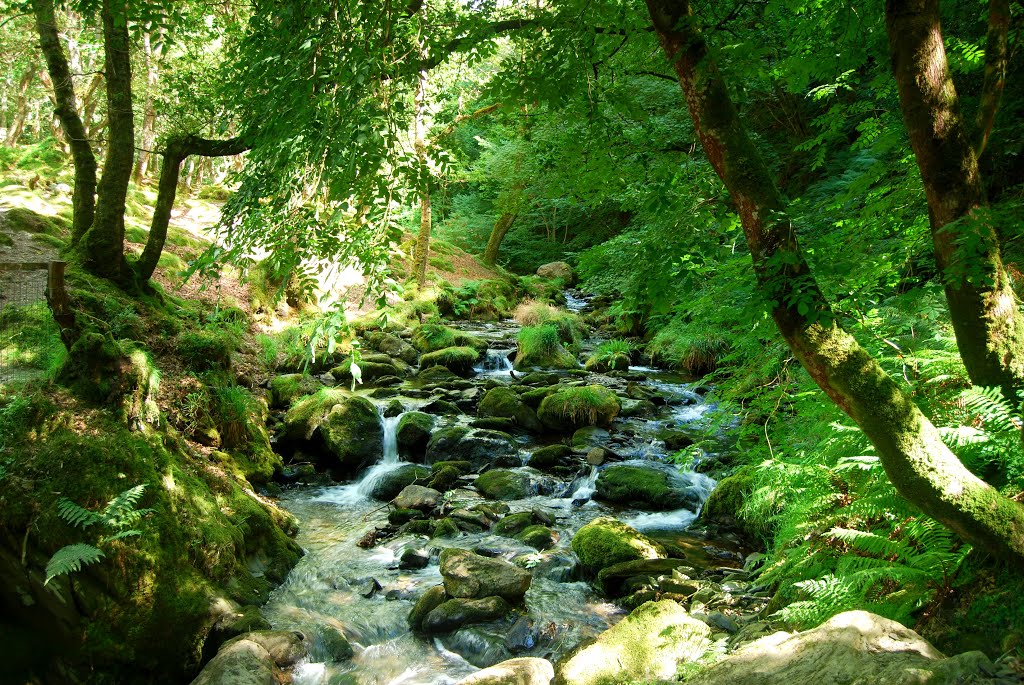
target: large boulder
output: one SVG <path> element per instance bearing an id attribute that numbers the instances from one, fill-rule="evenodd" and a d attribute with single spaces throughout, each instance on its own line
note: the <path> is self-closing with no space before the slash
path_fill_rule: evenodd
<path id="1" fill-rule="evenodd" d="M 596 385 L 575 387 L 566 387 L 544 398 L 540 404 L 537 413 L 539 419 L 545 426 L 553 430 L 564 432 L 572 432 L 585 426 L 608 425 L 620 412 L 620 403 L 614 392 L 602 386 Z"/>
<path id="2" fill-rule="evenodd" d="M 431 488 L 413 484 L 405 487 L 393 501 L 394 506 L 399 509 L 406 509 L 427 512 L 434 510 L 440 501 L 441 493 Z"/>
<path id="3" fill-rule="evenodd" d="M 294 400 L 284 418 L 284 430 L 282 436 L 287 443 L 298 444 L 312 440 L 319 431 L 320 425 L 324 418 L 333 407 L 348 400 L 352 396 L 346 389 L 338 388 L 323 388 L 313 394 Z"/>
<path id="4" fill-rule="evenodd" d="M 571 547 L 579 559 L 584 570 L 595 575 L 602 569 L 622 562 L 640 559 L 663 559 L 668 557 L 662 545 L 613 517 L 605 516 L 595 519 L 578 530 L 571 543 Z"/>
<path id="5" fill-rule="evenodd" d="M 459 347 L 450 347 L 423 354 L 420 358 L 420 365 L 421 369 L 439 366 L 446 368 L 458 376 L 465 377 L 471 376 L 474 372 L 474 365 L 478 358 L 478 351 L 471 347 L 463 346 Z"/>
<path id="6" fill-rule="evenodd" d="M 694 678 L 687 681 L 688 685 L 789 685 L 793 683 L 842 683 L 846 685 L 952 685 L 960 683 L 997 683 L 1005 681 L 991 676 L 995 668 L 982 652 L 969 652 L 947 658 L 915 632 L 894 621 L 863 611 L 850 611 L 835 616 L 817 628 L 799 633 L 779 632 L 746 645 Z"/>
<path id="7" fill-rule="evenodd" d="M 524 472 L 519 470 L 493 469 L 480 475 L 475 482 L 476 487 L 486 498 L 500 500 L 514 500 L 523 499 L 538 493 L 537 484 Z"/>
<path id="8" fill-rule="evenodd" d="M 537 432 L 543 430 L 543 426 L 532 408 L 524 403 L 512 389 L 505 387 L 497 387 L 488 390 L 478 405 L 478 416 L 511 419 L 517 425 L 528 431 Z"/>
<path id="9" fill-rule="evenodd" d="M 690 616 L 682 606 L 671 600 L 644 603 L 621 621 L 599 636 L 596 642 L 576 653 L 559 668 L 559 681 L 569 685 L 605 685 L 610 683 L 643 682 L 674 679 L 681 664 L 697 661 L 705 655 L 712 643 L 710 639 L 711 630 L 706 624 Z M 804 680 L 791 680 L 787 683 L 841 682 L 812 678 Z"/>
<path id="10" fill-rule="evenodd" d="M 357 471 L 380 460 L 383 454 L 383 430 L 380 418 L 374 405 L 364 397 L 353 396 L 335 405 L 323 420 L 320 428 L 327 451 L 335 457 L 336 461 L 333 469 L 342 475 L 354 476 Z"/>
<path id="11" fill-rule="evenodd" d="M 530 573 L 502 559 L 484 557 L 468 550 L 453 548 L 442 550 L 440 561 L 440 570 L 448 596 L 456 598 L 480 598 L 496 596 L 513 603 L 521 602 L 532 582 L 532 577 Z"/>
<path id="12" fill-rule="evenodd" d="M 505 600 L 498 596 L 490 596 L 479 599 L 469 599 L 461 598 L 449 599 L 432 610 L 422 619 L 422 631 L 429 633 L 438 633 L 454 631 L 466 625 L 491 622 L 504 618 L 510 614 L 511 608 Z"/>
<path id="13" fill-rule="evenodd" d="M 551 663 L 544 659 L 528 657 L 522 657 L 505 661 L 477 672 L 459 681 L 456 685 L 549 685 L 554 677 L 554 671 Z"/>
<path id="14" fill-rule="evenodd" d="M 417 631 L 421 630 L 423 626 L 423 621 L 430 612 L 445 602 L 448 598 L 443 585 L 438 585 L 432 587 L 423 593 L 419 598 L 408 616 L 408 621 L 412 630 Z"/>
<path id="15" fill-rule="evenodd" d="M 430 469 L 416 464 L 402 464 L 378 477 L 372 485 L 370 495 L 374 499 L 381 501 L 389 501 L 396 497 L 405 487 L 417 482 L 427 482 L 431 474 Z"/>
<path id="16" fill-rule="evenodd" d="M 432 436 L 427 446 L 425 458 L 428 464 L 440 461 L 469 461 L 475 469 L 487 466 L 515 466 L 520 464 L 519 449 L 514 439 L 506 433 L 482 429 L 474 429 L 462 426 L 456 426 L 436 431 Z"/>
<path id="17" fill-rule="evenodd" d="M 568 263 L 561 261 L 557 261 L 541 265 L 537 270 L 535 274 L 539 277 L 546 280 L 561 280 L 565 286 L 571 286 L 574 282 L 574 273 L 573 269 Z"/>
<path id="18" fill-rule="evenodd" d="M 601 471 L 597 479 L 595 497 L 600 500 L 624 505 L 638 509 L 661 510 L 687 509 L 697 511 L 707 493 L 699 484 L 694 484 L 672 466 L 655 462 L 633 461 L 627 463 L 610 466 Z"/>
<path id="19" fill-rule="evenodd" d="M 399 359 L 408 364 L 414 364 L 417 360 L 418 354 L 415 348 L 407 342 L 392 334 L 381 331 L 374 331 L 366 334 L 366 340 L 369 347 L 391 357 Z"/>
<path id="20" fill-rule="evenodd" d="M 361 360 L 358 364 L 361 383 L 371 384 L 378 379 L 386 377 L 397 377 L 405 375 L 401 368 L 389 362 Z M 351 383 L 353 379 L 351 359 L 348 359 L 330 370 L 330 374 L 340 383 Z"/>
<path id="21" fill-rule="evenodd" d="M 396 437 L 399 454 L 404 458 L 409 459 L 420 460 L 424 457 L 434 423 L 434 417 L 423 412 L 414 411 L 403 414 L 400 418 L 396 430 Z"/>
<path id="22" fill-rule="evenodd" d="M 281 409 L 286 408 L 297 398 L 315 393 L 323 386 L 321 382 L 308 374 L 296 373 L 276 376 L 269 381 L 268 388 L 268 399 L 270 408 Z"/>
<path id="23" fill-rule="evenodd" d="M 278 682 L 277 669 L 293 665 L 308 653 L 301 634 L 291 631 L 257 631 L 245 634 L 226 643 L 193 681 L 191 685 L 274 685 Z"/>
<path id="24" fill-rule="evenodd" d="M 547 472 L 569 470 L 574 470 L 579 466 L 573 458 L 573 451 L 567 446 L 560 444 L 555 444 L 536 449 L 531 454 L 528 461 L 528 465 L 539 470 Z"/>

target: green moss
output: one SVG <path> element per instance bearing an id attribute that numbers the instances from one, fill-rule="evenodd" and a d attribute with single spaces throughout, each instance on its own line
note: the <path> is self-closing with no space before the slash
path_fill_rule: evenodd
<path id="1" fill-rule="evenodd" d="M 452 347 L 471 347 L 479 354 L 487 349 L 487 343 L 478 337 L 438 324 L 423 324 L 413 331 L 411 342 L 420 352 L 428 353 Z"/>
<path id="2" fill-rule="evenodd" d="M 6 233 L 0 231 L 0 247 L 11 247 L 14 245 L 14 241 L 12 237 Z"/>
<path id="3" fill-rule="evenodd" d="M 232 354 L 237 351 L 240 344 L 239 336 L 234 331 L 210 327 L 206 329 L 185 331 L 178 335 L 175 342 L 178 356 L 188 364 L 190 368 L 197 371 L 224 370 L 230 368 Z"/>
<path id="4" fill-rule="evenodd" d="M 13 207 L 4 212 L 4 226 L 10 232 L 20 231 L 37 235 L 47 235 L 59 238 L 66 235 L 68 227 L 64 220 L 58 217 L 49 217 L 21 207 Z"/>
<path id="5" fill-rule="evenodd" d="M 599 344 L 585 363 L 586 370 L 600 372 L 619 370 L 623 371 L 628 370 L 630 363 L 630 357 L 633 347 L 629 342 L 621 340 L 609 340 Z"/>
<path id="6" fill-rule="evenodd" d="M 474 365 L 478 358 L 478 353 L 473 347 L 450 347 L 423 354 L 420 359 L 420 367 L 424 369 L 436 366 L 442 366 L 461 376 L 467 376 L 472 374 Z"/>
<path id="7" fill-rule="evenodd" d="M 22 306 L 8 306 L 0 309 L 0 329 L 4 330 L 3 340 L 0 344 L 0 366 L 17 367 L 43 372 L 47 377 L 53 377 L 63 364 L 67 356 L 65 348 L 60 338 L 59 330 L 46 303 L 39 302 L 34 304 Z"/>
<path id="8" fill-rule="evenodd" d="M 620 412 L 620 403 L 614 392 L 602 386 L 589 385 L 585 386 L 564 388 L 544 398 L 537 411 L 538 417 L 545 426 L 554 430 L 573 431 L 585 426 L 608 425 Z"/>
<path id="9" fill-rule="evenodd" d="M 270 405 L 275 408 L 286 408 L 297 398 L 314 393 L 323 386 L 321 382 L 308 374 L 298 373 L 276 376 L 270 380 L 269 385 Z"/>
<path id="10" fill-rule="evenodd" d="M 674 487 L 669 473 L 657 468 L 623 465 L 612 465 L 601 472 L 597 482 L 597 498 L 604 500 L 619 503 L 627 506 L 643 504 L 643 508 L 658 510 L 677 509 L 688 505 L 692 508 L 696 506 L 682 489 Z"/>
<path id="11" fill-rule="evenodd" d="M 557 542 L 559 537 L 557 532 L 543 525 L 531 525 L 518 533 L 515 537 L 520 541 L 539 550 L 545 550 L 554 547 Z"/>
<path id="12" fill-rule="evenodd" d="M 493 469 L 480 475 L 475 482 L 477 489 L 488 498 L 502 500 L 512 500 L 521 499 L 531 494 L 531 486 L 529 478 L 521 472 L 503 469 Z"/>
<path id="13" fill-rule="evenodd" d="M 702 516 L 714 520 L 738 520 L 747 497 L 754 489 L 753 467 L 743 467 L 735 473 L 718 481 L 702 508 Z"/>
<path id="14" fill-rule="evenodd" d="M 564 347 L 557 329 L 550 326 L 543 325 L 534 327 L 525 327 L 520 330 L 517 340 L 517 352 L 515 362 L 515 369 L 523 369 L 535 367 L 569 369 L 578 367 L 578 363 L 575 357 Z"/>
<path id="15" fill-rule="evenodd" d="M 660 544 L 616 519 L 612 517 L 606 516 L 594 520 L 581 528 L 572 539 L 571 546 L 585 571 L 594 575 L 602 568 L 623 562 L 639 559 L 662 559 L 668 556 Z"/>
<path id="16" fill-rule="evenodd" d="M 321 389 L 314 394 L 294 401 L 284 419 L 288 436 L 294 439 L 304 439 L 308 440 L 319 423 L 334 406 L 346 400 L 352 394 L 343 388 L 333 387 Z"/>

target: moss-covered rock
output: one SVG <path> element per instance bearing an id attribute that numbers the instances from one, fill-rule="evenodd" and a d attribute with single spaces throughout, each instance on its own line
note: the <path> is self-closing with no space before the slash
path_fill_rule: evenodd
<path id="1" fill-rule="evenodd" d="M 384 331 L 370 331 L 365 337 L 368 347 L 393 358 L 399 359 L 408 364 L 415 364 L 419 355 L 415 348 L 400 337 Z"/>
<path id="2" fill-rule="evenodd" d="M 445 589 L 443 585 L 438 585 L 429 589 L 422 594 L 415 604 L 408 617 L 408 621 L 411 628 L 415 631 L 421 630 L 423 620 L 431 611 L 445 602 L 448 598 Z"/>
<path id="3" fill-rule="evenodd" d="M 434 431 L 426 449 L 425 461 L 431 464 L 438 461 L 461 461 L 468 462 L 475 468 L 493 465 L 519 465 L 520 461 L 518 445 L 510 435 L 501 432 L 457 426 Z"/>
<path id="4" fill-rule="evenodd" d="M 444 579 L 444 587 L 448 596 L 458 598 L 482 598 L 496 596 L 513 603 L 521 602 L 532 582 L 532 577 L 530 573 L 500 558 L 487 558 L 468 550 L 453 548 L 442 550 L 440 561 L 440 572 Z"/>
<path id="5" fill-rule="evenodd" d="M 688 562 L 682 559 L 639 559 L 618 563 L 601 569 L 597 576 L 598 584 L 606 597 L 620 597 L 623 584 L 631 579 L 639 577 L 656 577 L 671 573 L 674 569 L 687 566 Z"/>
<path id="6" fill-rule="evenodd" d="M 420 365 L 421 369 L 437 366 L 442 366 L 462 377 L 467 377 L 473 374 L 473 368 L 478 358 L 478 352 L 470 347 L 450 347 L 423 354 L 420 358 Z"/>
<path id="7" fill-rule="evenodd" d="M 450 518 L 443 518 L 436 523 L 431 536 L 433 538 L 450 538 L 457 537 L 461 532 L 457 524 Z"/>
<path id="8" fill-rule="evenodd" d="M 373 404 L 364 397 L 352 396 L 333 406 L 323 421 L 320 428 L 326 448 L 336 461 L 331 469 L 340 477 L 354 477 L 359 470 L 380 460 L 383 455 L 383 430 L 379 416 Z"/>
<path id="9" fill-rule="evenodd" d="M 506 516 L 494 525 L 492 532 L 497 535 L 508 537 L 514 537 L 522 531 L 535 523 L 533 512 L 518 512 Z"/>
<path id="10" fill-rule="evenodd" d="M 427 486 L 441 492 L 446 492 L 455 488 L 459 485 L 459 481 L 461 474 L 459 470 L 451 466 L 443 466 L 439 467 L 435 463 L 431 468 L 431 473 L 427 482 Z"/>
<path id="11" fill-rule="evenodd" d="M 407 486 L 417 482 L 424 483 L 430 478 L 431 472 L 428 468 L 414 464 L 403 464 L 384 474 L 375 481 L 371 489 L 371 497 L 379 501 L 390 501 L 395 497 Z"/>
<path id="12" fill-rule="evenodd" d="M 392 363 L 362 360 L 358 363 L 360 374 L 360 382 L 367 384 L 372 384 L 379 379 L 387 377 L 401 377 L 404 372 Z M 351 368 L 353 360 L 347 359 L 339 365 L 330 370 L 330 374 L 341 383 L 351 383 L 353 379 Z"/>
<path id="13" fill-rule="evenodd" d="M 559 539 L 559 535 L 557 531 L 542 525 L 532 525 L 519 532 L 515 537 L 522 542 L 539 550 L 546 550 L 555 546 Z"/>
<path id="14" fill-rule="evenodd" d="M 658 463 L 642 464 L 635 463 L 610 465 L 600 472 L 597 480 L 595 496 L 602 500 L 630 506 L 637 509 L 666 510 L 685 508 L 695 511 L 700 507 L 701 495 L 695 488 L 691 488 L 677 475 L 672 467 Z"/>
<path id="15" fill-rule="evenodd" d="M 572 460 L 573 451 L 567 446 L 562 444 L 557 444 L 540 448 L 532 452 L 528 461 L 528 465 L 539 470 L 549 472 L 569 468 L 576 468 Z"/>
<path id="16" fill-rule="evenodd" d="M 530 657 L 521 657 L 507 660 L 481 670 L 459 681 L 456 685 L 549 685 L 554 677 L 554 671 L 550 662 L 545 659 Z"/>
<path id="17" fill-rule="evenodd" d="M 514 366 L 518 370 L 524 370 L 536 368 L 559 369 L 573 369 L 578 368 L 579 364 L 574 354 L 564 347 L 562 338 L 557 327 L 548 325 L 526 326 L 520 330 L 517 340 L 517 349 Z"/>
<path id="18" fill-rule="evenodd" d="M 269 381 L 269 401 L 271 408 L 280 409 L 287 408 L 295 399 L 316 393 L 323 385 L 320 381 L 308 374 L 297 373 L 276 376 Z"/>
<path id="19" fill-rule="evenodd" d="M 488 345 L 483 339 L 439 324 L 424 324 L 414 329 L 411 340 L 412 344 L 422 353 L 428 353 L 451 347 L 472 347 L 480 355 L 487 349 Z"/>
<path id="20" fill-rule="evenodd" d="M 683 607 L 670 599 L 657 602 L 647 602 L 636 609 L 627 617 L 598 637 L 596 642 L 576 653 L 559 668 L 559 679 L 567 685 L 611 685 L 616 683 L 673 680 L 681 664 L 699 660 L 711 646 L 710 629 L 706 624 L 690 616 Z"/>
<path id="21" fill-rule="evenodd" d="M 491 499 L 502 500 L 517 500 L 536 494 L 537 490 L 529 476 L 521 471 L 502 469 L 492 469 L 481 474 L 474 483 L 477 489 L 485 496 Z"/>
<path id="22" fill-rule="evenodd" d="M 497 596 L 489 596 L 479 599 L 468 599 L 456 598 L 447 600 L 429 612 L 422 620 L 422 630 L 427 633 L 444 633 L 453 631 L 467 625 L 490 622 L 502 619 L 509 615 L 511 608 L 505 600 Z"/>
<path id="23" fill-rule="evenodd" d="M 604 373 L 612 371 L 628 371 L 630 364 L 630 357 L 628 353 L 620 352 L 598 356 L 591 356 L 585 363 L 584 367 L 586 370 L 598 373 Z"/>
<path id="24" fill-rule="evenodd" d="M 396 437 L 399 455 L 406 459 L 420 461 L 424 458 L 434 424 L 434 417 L 422 412 L 414 411 L 405 413 L 399 420 L 396 430 Z"/>
<path id="25" fill-rule="evenodd" d="M 666 551 L 660 544 L 613 517 L 606 516 L 598 518 L 582 527 L 572 539 L 571 547 L 579 559 L 584 570 L 595 575 L 602 569 L 622 562 L 640 559 L 662 559 L 667 557 Z"/>
<path id="26" fill-rule="evenodd" d="M 544 429 L 534 410 L 522 401 L 518 395 L 511 389 L 506 387 L 497 387 L 488 390 L 481 400 L 478 406 L 478 416 L 485 417 L 511 419 L 517 425 L 528 431 L 538 432 Z"/>
<path id="27" fill-rule="evenodd" d="M 289 443 L 301 443 L 310 441 L 318 431 L 321 421 L 333 407 L 351 397 L 351 393 L 344 389 L 336 388 L 323 388 L 313 394 L 294 401 L 284 418 L 284 433 L 283 438 Z"/>
<path id="28" fill-rule="evenodd" d="M 537 412 L 538 417 L 545 426 L 553 430 L 568 432 L 573 431 L 585 426 L 608 425 L 619 414 L 620 404 L 614 392 L 602 386 L 590 385 L 578 387 L 566 387 L 547 397 L 542 401 Z"/>

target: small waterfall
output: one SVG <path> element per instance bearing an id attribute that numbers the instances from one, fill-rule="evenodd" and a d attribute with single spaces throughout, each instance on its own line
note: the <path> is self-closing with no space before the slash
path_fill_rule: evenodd
<path id="1" fill-rule="evenodd" d="M 584 311 L 589 305 L 592 298 L 580 297 L 575 296 L 572 291 L 567 290 L 563 293 L 566 300 L 566 309 L 572 312 L 578 313 Z"/>
<path id="2" fill-rule="evenodd" d="M 474 370 L 479 374 L 488 375 L 507 375 L 513 369 L 513 365 L 508 356 L 514 351 L 510 349 L 506 350 L 488 349 L 485 357 Z"/>
<path id="3" fill-rule="evenodd" d="M 363 497 L 369 498 L 376 484 L 388 473 L 396 469 L 400 464 L 397 441 L 397 431 L 399 423 L 405 412 L 392 417 L 382 417 L 383 431 L 383 456 L 381 461 L 369 468 L 359 481 L 356 487 L 356 492 Z"/>
<path id="4" fill-rule="evenodd" d="M 570 496 L 573 503 L 585 503 L 591 499 L 596 490 L 596 483 L 598 476 L 598 468 L 595 464 L 586 478 L 579 481 L 577 487 Z"/>

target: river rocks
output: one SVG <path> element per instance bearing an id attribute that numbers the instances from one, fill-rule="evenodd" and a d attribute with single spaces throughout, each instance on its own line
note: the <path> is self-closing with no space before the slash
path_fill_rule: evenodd
<path id="1" fill-rule="evenodd" d="M 383 474 L 372 486 L 370 496 L 379 501 L 389 501 L 396 497 L 404 488 L 418 481 L 423 482 L 431 476 L 431 470 L 425 467 L 414 464 L 401 464 L 394 469 Z"/>
<path id="2" fill-rule="evenodd" d="M 401 416 L 396 429 L 396 438 L 399 455 L 407 459 L 420 460 L 424 457 L 434 423 L 434 418 L 427 413 L 412 411 Z"/>
<path id="3" fill-rule="evenodd" d="M 549 472 L 556 472 L 566 470 L 573 470 L 577 467 L 572 458 L 573 452 L 568 446 L 557 444 L 540 448 L 531 453 L 528 461 L 528 465 L 539 470 Z"/>
<path id="4" fill-rule="evenodd" d="M 574 272 L 572 268 L 568 263 L 561 261 L 557 261 L 541 265 L 536 271 L 536 275 L 542 279 L 547 280 L 561 280 L 564 286 L 572 286 L 574 282 Z"/>
<path id="5" fill-rule="evenodd" d="M 736 529 L 750 537 L 754 537 L 753 532 L 747 527 L 742 524 L 739 514 L 746 498 L 754 489 L 753 477 L 750 468 L 743 468 L 735 473 L 720 480 L 707 498 L 701 513 L 702 521 L 728 526 Z"/>
<path id="6" fill-rule="evenodd" d="M 423 369 L 417 374 L 416 378 L 417 382 L 424 386 L 437 387 L 443 387 L 457 381 L 462 379 L 444 366 L 432 366 Z"/>
<path id="7" fill-rule="evenodd" d="M 276 376 L 270 380 L 268 387 L 269 403 L 271 408 L 278 409 L 286 408 L 297 398 L 314 393 L 324 385 L 318 380 L 307 374 L 296 373 Z"/>
<path id="8" fill-rule="evenodd" d="M 594 426 L 587 426 L 574 431 L 570 442 L 573 450 L 577 452 L 584 453 L 595 447 L 601 447 L 605 445 L 609 442 L 611 436 L 608 430 Z"/>
<path id="9" fill-rule="evenodd" d="M 427 463 L 445 460 L 468 461 L 476 468 L 487 466 L 516 466 L 520 464 L 519 449 L 513 438 L 506 433 L 458 426 L 438 430 L 433 434 L 427 446 L 425 458 Z"/>
<path id="10" fill-rule="evenodd" d="M 427 512 L 434 510 L 440 501 L 441 493 L 434 489 L 418 485 L 412 484 L 404 488 L 392 502 L 395 507 L 401 509 L 409 509 Z"/>
<path id="11" fill-rule="evenodd" d="M 702 491 L 681 478 L 674 467 L 654 462 L 639 462 L 635 461 L 611 466 L 601 471 L 596 483 L 596 498 L 641 509 L 660 510 L 669 510 L 685 508 L 695 512 L 700 508 Z"/>
<path id="12" fill-rule="evenodd" d="M 429 589 L 423 593 L 410 612 L 408 619 L 411 628 L 417 631 L 422 629 L 422 623 L 427 614 L 447 600 L 447 595 L 443 585 L 438 585 Z"/>
<path id="13" fill-rule="evenodd" d="M 363 359 L 358 364 L 360 375 L 359 383 L 371 384 L 379 379 L 387 377 L 400 377 L 404 372 L 391 362 L 371 361 Z M 351 383 L 353 379 L 351 359 L 347 359 L 341 364 L 331 369 L 330 373 L 339 383 Z"/>
<path id="14" fill-rule="evenodd" d="M 284 418 L 284 428 L 283 437 L 288 443 L 299 444 L 310 441 L 319 430 L 320 424 L 329 411 L 335 406 L 348 400 L 352 396 L 349 392 L 341 388 L 323 388 L 314 394 L 294 400 Z"/>
<path id="15" fill-rule="evenodd" d="M 456 598 L 477 598 L 497 596 L 514 603 L 521 602 L 532 581 L 532 577 L 529 572 L 501 559 L 490 559 L 466 550 L 450 548 L 442 551 L 440 561 L 440 571 L 444 579 L 444 587 L 449 596 Z"/>
<path id="16" fill-rule="evenodd" d="M 541 402 L 537 412 L 538 417 L 545 426 L 553 430 L 565 432 L 574 431 L 584 426 L 607 425 L 619 414 L 620 406 L 617 396 L 610 389 L 597 385 L 589 385 L 580 387 L 566 387 L 547 397 Z"/>
<path id="17" fill-rule="evenodd" d="M 354 656 L 354 650 L 343 630 L 332 625 L 326 624 L 319 624 L 314 634 L 310 651 L 311 660 L 321 661 L 342 662 Z"/>
<path id="18" fill-rule="evenodd" d="M 404 549 L 399 559 L 399 569 L 408 570 L 415 570 L 425 568 L 429 565 L 430 555 L 428 551 L 423 549 L 409 547 Z"/>
<path id="19" fill-rule="evenodd" d="M 218 653 L 204 668 L 196 678 L 192 681 L 192 685 L 274 685 L 274 662 L 267 650 L 254 642 L 241 640 L 224 647 Z"/>
<path id="20" fill-rule="evenodd" d="M 498 596 L 490 596 L 478 599 L 453 598 L 444 602 L 432 610 L 422 620 L 422 631 L 429 633 L 450 632 L 469 624 L 484 623 L 504 618 L 511 612 L 511 607 L 504 599 Z"/>
<path id="21" fill-rule="evenodd" d="M 397 336 L 381 331 L 373 331 L 364 336 L 369 347 L 391 357 L 399 359 L 408 364 L 415 364 L 418 357 L 416 349 L 411 345 Z"/>
<path id="22" fill-rule="evenodd" d="M 571 547 L 578 557 L 584 570 L 595 575 L 602 569 L 622 562 L 640 559 L 665 559 L 667 555 L 663 547 L 658 543 L 613 517 L 607 516 L 595 519 L 581 528 L 572 539 Z"/>
<path id="23" fill-rule="evenodd" d="M 505 387 L 498 387 L 488 390 L 480 402 L 478 408 L 478 416 L 482 417 L 503 418 L 512 420 L 517 425 L 528 431 L 537 432 L 543 430 L 543 426 L 532 408 L 523 402 L 520 398 L 512 389 Z"/>
<path id="24" fill-rule="evenodd" d="M 477 489 L 485 496 L 491 499 L 504 500 L 514 500 L 523 499 L 537 493 L 537 487 L 527 474 L 521 471 L 502 469 L 493 469 L 480 475 L 475 482 Z"/>
<path id="25" fill-rule="evenodd" d="M 524 657 L 505 661 L 477 672 L 459 681 L 456 685 L 549 685 L 554 677 L 554 671 L 552 665 L 547 660 L 536 658 Z"/>
<path id="26" fill-rule="evenodd" d="M 492 532 L 497 535 L 508 537 L 515 537 L 518 533 L 534 524 L 534 516 L 532 512 L 520 512 L 508 515 L 494 525 Z"/>
<path id="27" fill-rule="evenodd" d="M 597 575 L 597 581 L 606 597 L 618 597 L 632 589 L 624 587 L 629 581 L 636 578 L 652 579 L 665 574 L 670 574 L 678 568 L 686 567 L 688 562 L 680 559 L 639 559 L 614 564 L 601 569 Z M 679 590 L 677 581 L 677 586 L 660 586 L 667 591 L 671 589 Z M 700 586 L 694 585 L 687 595 L 693 594 Z"/>
<path id="28" fill-rule="evenodd" d="M 520 541 L 538 550 L 546 550 L 554 547 L 557 543 L 560 537 L 558 532 L 552 529 L 542 525 L 532 525 L 523 530 L 514 537 Z"/>
<path id="29" fill-rule="evenodd" d="M 457 537 L 461 531 L 455 521 L 450 518 L 445 518 L 438 520 L 431 534 L 432 539 L 449 538 Z"/>
<path id="30" fill-rule="evenodd" d="M 382 443 L 383 430 L 379 416 L 373 404 L 363 397 L 353 396 L 335 405 L 326 416 L 320 428 L 326 448 L 338 461 L 334 469 L 347 476 L 353 476 L 359 469 L 380 460 L 383 454 Z"/>
<path id="31" fill-rule="evenodd" d="M 793 683 L 845 683 L 849 685 L 871 685 L 879 682 L 888 685 L 952 685 L 956 683 L 998 683 L 998 679 L 989 676 L 995 671 L 988 658 L 979 652 L 969 652 L 947 658 L 915 632 L 894 621 L 863 611 L 851 611 L 837 615 L 817 628 L 800 633 L 779 632 L 746 645 L 686 683 L 696 685 L 789 685 Z"/>
<path id="32" fill-rule="evenodd" d="M 240 606 L 228 599 L 218 599 L 213 604 L 211 611 L 214 621 L 203 644 L 204 660 L 208 660 L 214 656 L 219 648 L 227 641 L 245 633 L 257 630 L 267 630 L 271 628 L 270 624 L 263 616 L 258 607 L 254 605 Z"/>
<path id="33" fill-rule="evenodd" d="M 702 657 L 711 645 L 709 626 L 693 618 L 678 604 L 669 600 L 644 603 L 621 621 L 599 636 L 595 643 L 579 651 L 559 668 L 559 680 L 567 685 L 602 685 L 610 683 L 662 680 L 674 680 L 680 664 L 696 661 Z M 818 682 L 839 682 L 811 678 L 806 680 L 791 680 L 787 683 Z"/>
<path id="34" fill-rule="evenodd" d="M 473 368 L 478 358 L 478 351 L 470 347 L 450 347 L 423 354 L 420 358 L 420 368 L 424 369 L 435 366 L 443 366 L 458 376 L 465 377 L 471 376 L 474 372 Z"/>

